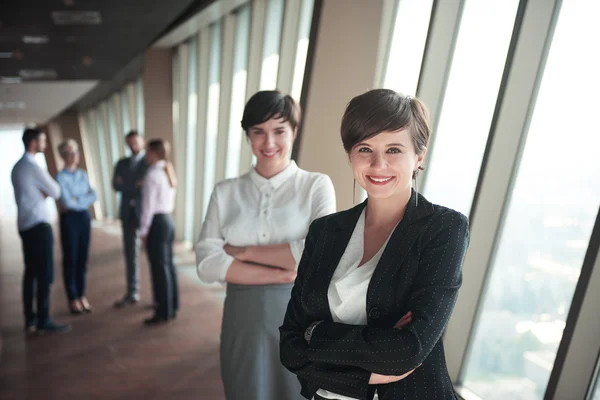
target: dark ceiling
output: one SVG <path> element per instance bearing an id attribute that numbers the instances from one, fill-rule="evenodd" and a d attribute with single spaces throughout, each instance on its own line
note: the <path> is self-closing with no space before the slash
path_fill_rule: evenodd
<path id="1" fill-rule="evenodd" d="M 209 4 L 209 0 L 23 0 L 1 0 L 0 5 L 0 77 L 20 77 L 25 81 L 68 80 L 93 80 L 110 81 L 157 39 L 173 27 Z M 58 18 L 72 18 L 73 25 L 57 25 Z M 88 12 L 74 16 L 57 14 L 62 12 Z M 26 43 L 25 40 L 43 43 Z M 83 20 L 92 24 L 82 25 Z"/>

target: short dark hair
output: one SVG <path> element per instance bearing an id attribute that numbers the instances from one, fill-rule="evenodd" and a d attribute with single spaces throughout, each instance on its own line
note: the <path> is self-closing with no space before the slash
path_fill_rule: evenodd
<path id="1" fill-rule="evenodd" d="M 374 89 L 353 98 L 347 106 L 341 124 L 341 136 L 345 151 L 349 154 L 355 145 L 382 132 L 391 132 L 409 128 L 415 151 L 419 155 L 423 153 L 429 141 L 431 130 L 428 110 L 425 105 L 420 99 L 410 96 L 406 96 L 389 89 Z M 415 178 L 419 171 L 414 171 Z"/>
<path id="2" fill-rule="evenodd" d="M 137 130 L 133 129 L 134 130 L 130 130 L 125 137 L 126 139 L 127 140 L 132 137 L 135 136 L 141 136 L 139 132 Z"/>
<path id="3" fill-rule="evenodd" d="M 275 89 L 271 91 L 260 91 L 254 94 L 247 102 L 244 111 L 241 125 L 247 135 L 250 127 L 260 124 L 273 118 L 281 118 L 290 123 L 293 130 L 298 126 L 301 116 L 301 111 L 300 107 L 291 96 L 283 94 Z"/>
<path id="4" fill-rule="evenodd" d="M 23 133 L 22 140 L 24 145 L 26 149 L 28 149 L 31 142 L 37 140 L 37 139 L 43 132 L 40 130 L 36 128 L 26 128 Z"/>

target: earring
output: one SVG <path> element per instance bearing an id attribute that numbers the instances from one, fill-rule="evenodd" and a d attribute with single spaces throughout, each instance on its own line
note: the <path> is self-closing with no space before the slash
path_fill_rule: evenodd
<path id="1" fill-rule="evenodd" d="M 415 195 L 415 201 L 417 207 L 418 205 L 418 183 L 416 171 L 413 172 L 413 176 Z"/>
<path id="2" fill-rule="evenodd" d="M 353 205 L 356 205 L 355 197 L 356 185 L 356 181 L 353 177 Z"/>

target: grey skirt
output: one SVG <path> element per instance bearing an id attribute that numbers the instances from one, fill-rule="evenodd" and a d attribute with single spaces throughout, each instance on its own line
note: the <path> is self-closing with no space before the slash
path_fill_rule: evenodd
<path id="1" fill-rule="evenodd" d="M 221 338 L 221 373 L 227 400 L 299 400 L 304 398 L 300 395 L 301 387 L 295 375 L 285 369 L 280 363 L 279 348 L 279 327 L 283 322 L 284 317 L 291 294 L 292 284 L 278 285 L 244 285 L 228 284 L 224 308 Z"/>

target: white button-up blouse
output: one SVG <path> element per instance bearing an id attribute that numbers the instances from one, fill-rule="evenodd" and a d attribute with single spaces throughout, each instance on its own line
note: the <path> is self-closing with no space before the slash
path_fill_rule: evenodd
<path id="1" fill-rule="evenodd" d="M 311 222 L 315 219 L 335 212 L 336 205 L 335 192 L 331 179 L 325 174 L 308 172 L 297 167 L 293 160 L 284 171 L 269 179 L 262 177 L 253 169 L 240 177 L 222 181 L 217 184 L 212 194 L 200 235 L 195 247 L 198 276 L 205 282 L 224 282 L 228 269 L 235 259 L 224 252 L 223 245 L 228 244 L 235 246 L 258 246 L 289 243 L 294 259 L 299 263 L 304 247 L 304 240 Z"/>

